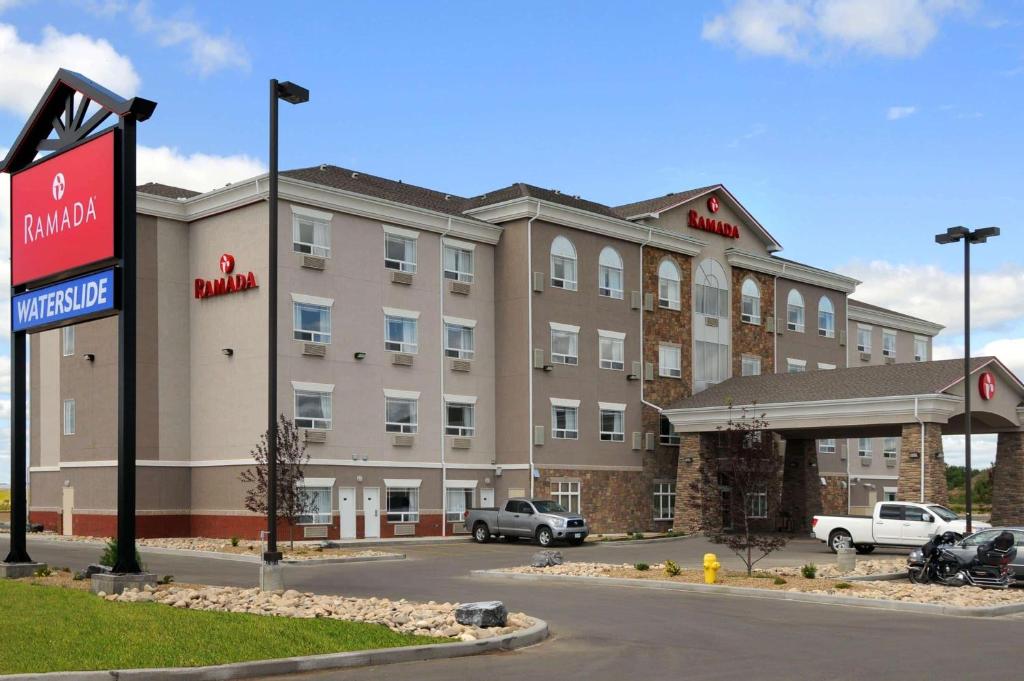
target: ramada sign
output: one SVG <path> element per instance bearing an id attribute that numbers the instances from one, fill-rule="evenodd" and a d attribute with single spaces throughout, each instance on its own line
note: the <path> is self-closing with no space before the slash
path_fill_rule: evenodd
<path id="1" fill-rule="evenodd" d="M 114 258 L 115 222 L 114 200 L 115 158 L 114 135 L 112 131 L 14 174 L 11 179 L 11 214 L 12 284 L 16 286 L 48 278 L 63 273 Z"/>
<path id="2" fill-rule="evenodd" d="M 692 228 L 714 233 L 730 238 L 738 239 L 740 235 L 738 227 L 735 225 L 698 214 L 696 210 L 692 209 L 688 211 L 688 226 Z M 717 211 L 718 202 L 716 198 L 713 202 L 713 210 Z M 712 205 L 709 201 L 709 208 Z"/>
<path id="3" fill-rule="evenodd" d="M 245 274 L 233 274 L 235 263 L 234 256 L 226 253 L 221 256 L 219 263 L 219 268 L 225 276 L 218 279 L 211 279 L 195 278 L 194 283 L 194 295 L 196 299 L 202 299 L 220 295 L 238 292 L 258 287 L 255 276 L 251 271 Z"/>

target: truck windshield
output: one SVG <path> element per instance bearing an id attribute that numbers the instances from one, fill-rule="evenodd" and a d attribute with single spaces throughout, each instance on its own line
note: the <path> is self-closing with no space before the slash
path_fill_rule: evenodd
<path id="1" fill-rule="evenodd" d="M 959 515 L 949 509 L 938 505 L 931 505 L 927 508 L 937 515 L 943 520 L 948 522 L 959 518 Z"/>
<path id="2" fill-rule="evenodd" d="M 566 512 L 566 510 L 559 504 L 553 501 L 545 500 L 538 501 L 534 501 L 533 504 L 538 513 L 557 513 Z"/>

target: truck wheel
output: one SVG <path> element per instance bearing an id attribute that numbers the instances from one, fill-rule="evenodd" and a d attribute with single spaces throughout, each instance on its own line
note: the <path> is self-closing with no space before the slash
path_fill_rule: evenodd
<path id="1" fill-rule="evenodd" d="M 487 526 L 484 522 L 478 522 L 474 527 L 473 534 L 474 538 L 477 543 L 488 543 L 491 538 L 489 530 Z"/>
<path id="2" fill-rule="evenodd" d="M 546 527 L 542 527 L 537 530 L 537 539 L 539 544 L 543 547 L 548 547 L 553 543 L 554 539 L 553 535 L 550 529 Z"/>
<path id="3" fill-rule="evenodd" d="M 875 549 L 875 545 L 861 544 L 855 547 L 857 554 L 864 555 L 871 554 Z"/>
<path id="4" fill-rule="evenodd" d="M 828 544 L 830 549 L 833 553 L 837 553 L 839 548 L 843 546 L 853 546 L 852 537 L 848 531 L 841 529 L 837 529 L 830 534 Z"/>

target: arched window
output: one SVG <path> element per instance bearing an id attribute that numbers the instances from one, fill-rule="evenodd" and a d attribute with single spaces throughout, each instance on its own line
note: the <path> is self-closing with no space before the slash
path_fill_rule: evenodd
<path id="1" fill-rule="evenodd" d="M 760 293 L 756 282 L 752 278 L 748 278 L 743 281 L 741 292 L 741 321 L 759 325 L 761 319 L 760 304 Z"/>
<path id="2" fill-rule="evenodd" d="M 835 334 L 835 312 L 834 305 L 830 299 L 826 296 L 822 296 L 819 301 L 818 308 L 818 332 L 821 337 L 833 338 Z"/>
<path id="3" fill-rule="evenodd" d="M 573 291 L 577 290 L 577 262 L 575 249 L 570 241 L 564 237 L 559 236 L 554 239 L 551 248 L 551 286 Z"/>
<path id="4" fill-rule="evenodd" d="M 658 273 L 659 283 L 659 307 L 676 310 L 681 310 L 680 295 L 680 273 L 676 263 L 669 259 L 666 259 L 660 264 Z"/>
<path id="5" fill-rule="evenodd" d="M 729 317 L 729 291 L 728 280 L 724 269 L 720 263 L 713 259 L 707 259 L 702 262 L 698 268 L 696 276 L 695 297 L 695 311 L 700 314 L 717 317 Z"/>
<path id="6" fill-rule="evenodd" d="M 617 299 L 623 299 L 623 264 L 619 253 L 611 247 L 605 247 L 601 252 L 599 258 L 599 295 Z"/>
<path id="7" fill-rule="evenodd" d="M 792 331 L 804 332 L 805 328 L 805 313 L 804 300 L 801 294 L 795 289 L 791 289 L 788 295 L 787 304 L 787 328 Z"/>

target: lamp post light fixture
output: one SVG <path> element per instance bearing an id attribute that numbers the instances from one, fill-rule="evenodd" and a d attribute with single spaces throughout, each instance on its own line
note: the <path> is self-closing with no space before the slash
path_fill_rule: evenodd
<path id="1" fill-rule="evenodd" d="M 268 304 L 268 414 L 267 433 L 268 455 L 268 538 L 267 549 L 263 555 L 263 563 L 275 565 L 283 558 L 277 547 L 277 328 L 278 210 L 278 101 L 283 100 L 294 105 L 309 101 L 309 90 L 288 81 L 282 82 L 272 78 L 269 83 L 270 88 L 269 135 L 269 184 L 268 191 L 269 217 Z"/>
<path id="2" fill-rule="evenodd" d="M 970 342 L 970 245 L 984 243 L 990 238 L 1000 235 L 999 227 L 988 227 L 971 230 L 962 226 L 948 228 L 945 233 L 935 235 L 935 242 L 942 245 L 963 241 L 964 247 L 964 423 L 965 449 L 965 530 L 968 535 L 972 532 L 972 473 L 971 450 L 971 392 L 970 383 L 971 365 Z"/>

